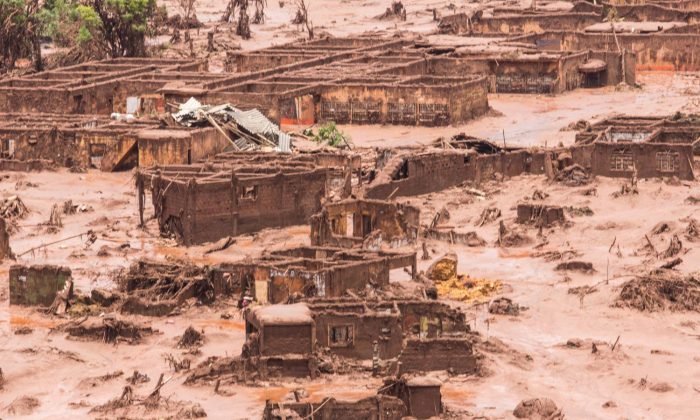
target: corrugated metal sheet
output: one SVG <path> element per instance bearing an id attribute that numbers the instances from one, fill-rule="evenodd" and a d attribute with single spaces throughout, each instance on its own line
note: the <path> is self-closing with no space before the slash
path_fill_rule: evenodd
<path id="1" fill-rule="evenodd" d="M 189 126 L 205 123 L 206 115 L 213 116 L 223 116 L 227 121 L 234 120 L 238 126 L 253 134 L 259 134 L 270 140 L 277 145 L 277 151 L 287 153 L 291 152 L 292 141 L 290 136 L 279 129 L 279 127 L 272 122 L 257 109 L 245 111 L 236 108 L 229 104 L 223 104 L 215 106 L 211 106 L 203 105 L 194 98 L 190 98 L 188 101 L 181 105 L 179 111 L 171 115 L 175 120 L 184 125 Z"/>

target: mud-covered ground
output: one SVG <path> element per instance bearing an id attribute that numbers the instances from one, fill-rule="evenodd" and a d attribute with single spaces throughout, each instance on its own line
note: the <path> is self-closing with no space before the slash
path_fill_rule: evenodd
<path id="1" fill-rule="evenodd" d="M 480 348 L 487 372 L 481 377 L 451 377 L 443 373 L 443 401 L 448 408 L 490 418 L 510 418 L 519 400 L 537 397 L 551 397 L 570 419 L 690 419 L 700 412 L 700 312 L 645 312 L 612 307 L 623 283 L 634 275 L 647 272 L 665 261 L 647 253 L 646 234 L 657 250 L 664 250 L 675 232 L 684 243 L 678 273 L 700 271 L 699 245 L 686 239 L 683 232 L 692 218 L 700 220 L 700 205 L 685 202 L 689 195 L 700 195 L 699 183 L 641 179 L 638 194 L 612 198 L 626 180 L 599 178 L 584 187 L 567 187 L 538 176 L 524 176 L 472 186 L 488 193 L 484 199 L 468 193 L 466 186 L 418 197 L 399 199 L 420 206 L 425 224 L 444 206 L 450 213 L 449 224 L 459 231 L 474 231 L 488 243 L 480 248 L 428 240 L 431 260 L 419 261 L 419 271 L 449 250 L 458 253 L 460 274 L 502 281 L 500 294 L 527 308 L 518 316 L 489 315 L 484 305 L 460 304 L 486 344 Z M 238 355 L 244 340 L 244 325 L 234 302 L 225 300 L 210 306 L 187 305 L 182 315 L 167 317 L 123 317 L 158 331 L 135 345 L 69 340 L 59 327 L 75 320 L 46 315 L 33 308 L 9 307 L 8 272 L 12 260 L 0 264 L 0 361 L 4 382 L 0 388 L 0 417 L 57 418 L 182 416 L 182 404 L 198 403 L 210 418 L 259 418 L 266 399 L 281 400 L 296 388 L 304 388 L 313 402 L 329 395 L 348 400 L 373 395 L 382 382 L 365 372 L 326 376 L 313 380 L 221 386 L 217 394 L 212 387 L 183 385 L 188 371 L 174 372 L 165 357 L 189 358 L 193 367 L 211 356 Z M 71 267 L 78 291 L 87 292 L 96 287 L 115 288 L 114 273 L 142 257 L 161 260 L 189 259 L 202 265 L 259 256 L 264 251 L 309 243 L 307 225 L 240 236 L 233 247 L 205 255 L 206 245 L 185 249 L 160 236 L 154 219 L 139 229 L 132 173 L 107 174 L 95 171 L 79 174 L 61 170 L 51 173 L 0 173 L 1 198 L 19 195 L 30 211 L 9 240 L 20 264 L 62 264 Z M 697 111 L 698 74 L 639 74 L 639 88 L 580 90 L 557 96 L 495 95 L 488 97 L 494 112 L 466 125 L 442 128 L 372 126 L 344 127 L 357 147 L 392 146 L 429 143 L 438 137 L 464 132 L 513 145 L 571 144 L 574 133 L 559 129 L 580 119 L 598 119 L 614 113 L 666 115 L 676 111 Z M 445 9 L 450 2 L 426 0 L 407 3 L 407 22 L 377 20 L 390 1 L 315 1 L 311 16 L 318 32 L 347 35 L 376 31 L 384 35 L 403 30 L 429 34 L 435 29 L 431 8 Z M 266 24 L 253 26 L 253 39 L 245 42 L 229 34 L 222 42 L 248 49 L 287 42 L 303 35 L 290 21 L 295 9 L 292 2 L 269 2 Z M 567 215 L 568 224 L 541 230 L 515 224 L 515 206 L 537 190 L 550 194 L 541 202 L 590 209 L 589 215 Z M 128 384 L 137 400 L 151 393 L 161 373 L 166 383 L 159 392 L 168 401 L 145 415 L 135 406 L 131 412 L 92 411 L 120 395 Z M 559 261 L 548 261 L 540 255 L 548 251 L 571 251 L 579 254 L 574 259 L 592 263 L 595 273 L 554 270 Z M 70 200 L 88 210 L 63 217 L 63 227 L 51 234 L 43 224 L 49 219 L 52 206 Z M 203 47 L 207 30 L 215 26 L 225 2 L 201 0 L 197 15 L 207 25 L 196 39 Z M 500 221 L 532 239 L 529 244 L 508 248 L 495 247 Z M 189 325 L 204 332 L 204 342 L 197 355 L 177 347 L 178 338 Z M 502 217 L 481 226 L 474 226 L 485 208 L 499 208 Z M 583 297 L 569 292 L 570 288 L 595 285 L 596 291 Z M 148 382 L 131 385 L 126 380 L 137 371 L 150 377 Z M 666 221 L 670 230 L 656 235 L 651 232 L 658 223 Z M 214 69 L 222 64 L 222 50 L 212 55 Z M 97 240 L 87 246 L 88 230 L 97 234 Z M 589 188 L 596 188 L 597 195 L 582 195 Z M 392 279 L 400 285 L 407 280 L 403 276 Z M 221 25 L 220 31 L 230 31 L 230 25 Z"/>

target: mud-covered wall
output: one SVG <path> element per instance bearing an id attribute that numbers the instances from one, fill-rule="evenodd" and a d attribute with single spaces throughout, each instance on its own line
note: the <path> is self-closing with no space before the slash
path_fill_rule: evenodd
<path id="1" fill-rule="evenodd" d="M 414 372 L 424 372 L 450 369 L 459 374 L 471 374 L 477 372 L 477 366 L 476 359 L 473 352 L 471 342 L 466 338 L 440 338 L 427 340 L 409 339 L 405 342 L 405 347 L 399 357 L 399 374 Z"/>
<path id="2" fill-rule="evenodd" d="M 640 178 L 665 177 L 670 177 L 674 176 L 682 180 L 693 180 L 693 154 L 692 145 L 641 143 L 604 143 L 596 142 L 592 156 L 592 172 L 596 175 L 612 177 L 630 177 L 636 172 L 636 176 Z"/>
<path id="3" fill-rule="evenodd" d="M 30 87 L 16 88 L 8 88 L 2 87 L 0 90 L 0 112 L 11 113 L 69 113 L 73 109 L 74 105 L 70 96 L 67 91 L 59 89 L 39 89 Z"/>
<path id="4" fill-rule="evenodd" d="M 167 189 L 165 198 L 160 196 L 171 181 L 155 178 L 153 182 L 153 201 L 159 209 L 157 215 L 162 231 L 170 220 L 181 226 L 178 233 L 185 245 L 190 245 L 217 240 L 228 235 L 234 236 L 245 233 L 255 232 L 268 227 L 282 227 L 307 223 L 310 216 L 321 209 L 321 198 L 325 196 L 328 169 L 318 169 L 300 173 L 264 175 L 239 179 L 233 175 L 230 182 L 214 181 L 198 183 L 191 179 L 189 186 L 181 182 L 175 182 Z"/>
<path id="5" fill-rule="evenodd" d="M 14 258 L 13 253 L 10 246 L 9 239 L 9 234 L 7 230 L 7 226 L 6 222 L 4 218 L 0 218 L 0 262 L 7 258 Z"/>
<path id="6" fill-rule="evenodd" d="M 330 272 L 326 282 L 324 293 L 318 293 L 317 296 L 337 297 L 343 295 L 347 289 L 358 291 L 365 289 L 368 283 L 380 288 L 388 286 L 389 282 L 391 266 L 388 260 L 381 259 L 375 259 L 371 261 L 359 261 L 344 265 L 342 269 L 337 269 Z"/>
<path id="7" fill-rule="evenodd" d="M 291 402 L 279 403 L 267 402 L 263 415 L 263 420 L 281 420 L 276 413 L 277 410 L 284 409 L 292 410 L 301 418 L 311 418 L 318 420 L 354 419 L 373 420 L 401 420 L 407 416 L 408 412 L 404 402 L 395 397 L 381 395 L 352 402 L 338 401 L 332 397 L 317 403 L 310 403 L 306 402 L 300 403 Z"/>
<path id="8" fill-rule="evenodd" d="M 469 327 L 464 313 L 454 309 L 444 303 L 433 301 L 419 301 L 401 301 L 395 302 L 401 314 L 402 328 L 406 335 L 413 335 L 425 338 L 435 338 L 444 334 L 457 333 L 464 333 L 469 331 Z"/>
<path id="9" fill-rule="evenodd" d="M 506 34 L 541 33 L 550 30 L 582 30 L 587 27 L 601 21 L 601 17 L 597 14 L 593 13 L 546 13 L 548 14 L 518 15 L 508 15 L 488 17 L 483 17 L 479 19 L 472 19 L 472 32 L 478 34 Z"/>
<path id="10" fill-rule="evenodd" d="M 66 267 L 50 265 L 38 265 L 30 266 L 14 265 L 10 267 L 9 275 L 10 305 L 38 305 L 46 307 L 50 306 L 53 302 L 57 293 L 63 289 L 67 281 L 71 279 L 72 274 L 70 269 Z"/>
<path id="11" fill-rule="evenodd" d="M 373 343 L 377 340 L 379 357 L 384 360 L 396 357 L 401 352 L 403 344 L 403 337 L 401 325 L 398 314 L 360 313 L 330 311 L 324 311 L 314 314 L 316 326 L 316 339 L 319 346 L 328 347 L 331 352 L 340 356 L 361 359 L 371 359 L 373 355 Z M 347 340 L 339 340 L 335 336 L 337 330 L 343 330 L 343 334 L 349 333 L 352 338 Z"/>
<path id="12" fill-rule="evenodd" d="M 6 146 L 13 142 L 14 153 L 12 158 L 18 160 L 51 160 L 59 165 L 68 167 L 77 166 L 86 168 L 91 167 L 101 169 L 100 157 L 108 150 L 112 150 L 119 147 L 122 130 L 81 130 L 73 128 L 61 128 L 55 127 L 51 128 L 26 129 L 0 128 L 0 140 L 2 151 L 6 154 L 10 153 Z"/>
<path id="13" fill-rule="evenodd" d="M 636 70 L 641 71 L 700 71 L 700 37 L 695 34 L 661 34 L 617 34 L 617 40 L 621 49 L 630 50 L 636 54 Z M 590 33 L 571 32 L 558 35 L 548 35 L 549 39 L 554 40 L 549 45 L 555 45 L 557 36 L 561 39 L 560 48 L 564 50 L 578 50 L 619 51 L 613 33 L 596 34 Z"/>
<path id="14" fill-rule="evenodd" d="M 383 241 L 407 243 L 416 239 L 419 226 L 420 209 L 410 206 L 398 205 L 394 203 L 370 200 L 350 200 L 342 202 L 325 205 L 322 212 L 315 215 L 310 219 L 311 229 L 310 239 L 313 246 L 334 246 L 349 247 L 362 245 L 364 238 L 375 230 L 381 230 Z"/>
<path id="15" fill-rule="evenodd" d="M 415 86 L 361 85 L 332 86 L 323 88 L 316 110 L 316 121 L 333 121 L 340 124 L 390 124 L 440 126 L 466 121 L 488 111 L 487 86 L 485 77 L 474 81 L 446 80 L 439 86 L 423 85 L 418 80 Z"/>
<path id="16" fill-rule="evenodd" d="M 409 385 L 408 400 L 407 406 L 410 407 L 411 415 L 419 419 L 426 419 L 439 416 L 442 412 L 442 399 L 441 390 L 439 385 L 433 386 L 413 386 Z"/>
<path id="17" fill-rule="evenodd" d="M 278 356 L 290 354 L 313 354 L 314 346 L 313 324 L 305 324 L 303 325 L 264 325 L 259 335 L 260 351 L 262 356 Z"/>
<path id="18" fill-rule="evenodd" d="M 544 174 L 544 152 L 524 150 L 520 151 L 485 155 L 452 152 L 429 153 L 393 158 L 374 182 L 368 185 L 364 195 L 369 198 L 384 199 L 390 195 L 395 196 L 407 196 L 424 194 L 443 190 L 466 181 L 480 182 L 490 179 L 497 173 L 507 176 L 516 176 L 524 173 L 537 174 Z M 400 171 L 403 162 L 407 162 L 407 171 Z"/>
<path id="19" fill-rule="evenodd" d="M 365 193 L 366 198 L 385 199 L 391 195 L 395 197 L 418 195 L 445 189 L 458 184 L 466 180 L 473 179 L 475 174 L 475 168 L 473 160 L 476 156 L 463 153 L 438 152 L 404 156 L 391 159 L 380 176 L 369 186 Z"/>

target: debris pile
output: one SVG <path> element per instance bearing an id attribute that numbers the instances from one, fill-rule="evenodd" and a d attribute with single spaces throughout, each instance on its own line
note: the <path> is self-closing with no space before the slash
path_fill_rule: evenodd
<path id="1" fill-rule="evenodd" d="M 131 322 L 114 318 L 104 318 L 101 320 L 90 320 L 74 325 L 70 325 L 65 328 L 68 336 L 89 341 L 102 341 L 106 343 L 116 344 L 124 342 L 128 344 L 136 344 L 140 343 L 143 337 L 154 334 L 156 331 L 149 327 L 143 327 Z"/>
<path id="2" fill-rule="evenodd" d="M 49 219 L 45 224 L 47 227 L 47 233 L 56 233 L 59 229 L 63 227 L 62 220 L 62 210 L 58 204 L 54 204 L 52 208 L 51 213 Z"/>
<path id="3" fill-rule="evenodd" d="M 211 303 L 214 299 L 214 289 L 207 273 L 207 269 L 188 264 L 172 263 L 168 264 L 142 260 L 131 265 L 127 271 L 119 274 L 117 280 L 121 292 L 127 295 L 121 307 L 121 312 L 155 316 L 164 316 L 170 314 L 187 300 L 193 298 L 204 304 Z"/>
<path id="4" fill-rule="evenodd" d="M 535 398 L 534 399 L 524 400 L 519 403 L 513 411 L 513 415 L 517 418 L 535 420 L 562 420 L 565 418 L 562 412 L 550 398 Z"/>
<path id="5" fill-rule="evenodd" d="M 577 271 L 583 273 L 590 274 L 596 271 L 593 266 L 591 262 L 577 261 L 565 261 L 567 262 L 562 262 L 558 264 L 555 268 L 556 271 Z"/>
<path id="6" fill-rule="evenodd" d="M 161 374 L 154 390 L 144 397 L 139 397 L 134 394 L 133 388 L 129 385 L 125 386 L 122 391 L 121 396 L 113 399 L 101 405 L 94 407 L 90 412 L 91 414 L 98 413 L 105 415 L 108 414 L 110 418 L 207 418 L 207 414 L 199 404 L 186 401 L 179 401 L 161 396 L 160 391 L 173 377 L 164 380 L 164 375 Z"/>
<path id="7" fill-rule="evenodd" d="M 279 129 L 279 127 L 266 118 L 260 111 L 256 109 L 245 111 L 236 108 L 229 104 L 224 104 L 215 106 L 203 105 L 193 97 L 186 102 L 180 105 L 178 112 L 172 114 L 173 119 L 181 125 L 189 127 L 209 125 L 215 128 L 229 140 L 233 149 L 237 151 L 265 150 L 283 152 L 287 153 L 291 152 L 291 137 Z"/>
<path id="8" fill-rule="evenodd" d="M 593 216 L 594 214 L 593 210 L 589 207 L 587 206 L 581 207 L 567 206 L 569 207 L 565 207 L 565 209 L 568 213 L 569 215 L 573 217 L 588 216 Z"/>
<path id="9" fill-rule="evenodd" d="M 492 222 L 496 220 L 501 216 L 501 212 L 499 208 L 490 207 L 483 210 L 478 221 L 476 222 L 475 226 L 480 227 L 484 225 Z"/>
<path id="10" fill-rule="evenodd" d="M 675 311 L 693 311 L 700 312 L 700 280 L 694 275 L 683 276 L 677 273 L 667 270 L 660 270 L 636 278 L 623 284 L 619 295 L 614 304 L 617 307 L 627 307 L 650 312 L 666 310 Z"/>
<path id="11" fill-rule="evenodd" d="M 502 297 L 496 299 L 491 302 L 488 309 L 490 314 L 509 315 L 515 316 L 519 315 L 521 308 L 517 303 L 515 303 L 509 298 Z"/>
<path id="12" fill-rule="evenodd" d="M 512 228 L 510 229 L 506 227 L 503 221 L 500 221 L 499 226 L 498 239 L 496 243 L 498 247 L 517 247 L 526 245 L 532 242 L 532 239 L 524 233 L 519 231 L 518 229 Z"/>
<path id="13" fill-rule="evenodd" d="M 668 247 L 661 255 L 662 258 L 671 258 L 679 254 L 683 250 L 683 246 L 678 236 L 674 234 L 671 239 Z"/>
<path id="14" fill-rule="evenodd" d="M 566 221 L 562 207 L 558 206 L 539 204 L 521 203 L 517 205 L 517 222 L 523 224 L 533 224 L 537 227 L 546 227 L 558 223 L 563 223 Z"/>
<path id="15" fill-rule="evenodd" d="M 620 190 L 613 192 L 611 196 L 614 198 L 618 198 L 623 196 L 634 195 L 638 195 L 639 193 L 638 189 L 637 184 L 636 176 L 633 176 L 630 183 L 624 183 L 620 186 Z"/>
<path id="16" fill-rule="evenodd" d="M 195 329 L 190 325 L 185 331 L 178 342 L 177 347 L 180 348 L 193 348 L 198 347 L 202 345 L 204 340 L 204 335 L 200 332 Z"/>
<path id="17" fill-rule="evenodd" d="M 690 219 L 687 226 L 685 230 L 685 238 L 690 242 L 697 242 L 700 238 L 700 227 L 695 219 Z"/>
<path id="18" fill-rule="evenodd" d="M 403 21 L 406 21 L 407 17 L 406 10 L 404 6 L 401 1 L 397 1 L 393 0 L 391 6 L 387 8 L 385 12 L 381 15 L 377 17 L 380 20 L 386 20 L 396 18 L 398 18 Z"/>
<path id="19" fill-rule="evenodd" d="M 0 217 L 6 221 L 7 231 L 11 234 L 17 230 L 17 221 L 24 218 L 29 212 L 28 208 L 18 196 L 12 196 L 3 200 L 0 206 Z"/>
<path id="20" fill-rule="evenodd" d="M 587 171 L 581 166 L 577 164 L 573 164 L 564 168 L 555 175 L 555 180 L 564 184 L 568 186 L 580 186 L 588 184 L 591 180 L 589 175 Z"/>
<path id="21" fill-rule="evenodd" d="M 437 290 L 438 296 L 445 298 L 467 302 L 483 301 L 501 289 L 501 282 L 496 280 L 481 279 L 457 274 L 457 258 L 456 254 L 450 253 L 439 259 L 430 266 L 427 273 L 427 277 L 434 282 Z"/>

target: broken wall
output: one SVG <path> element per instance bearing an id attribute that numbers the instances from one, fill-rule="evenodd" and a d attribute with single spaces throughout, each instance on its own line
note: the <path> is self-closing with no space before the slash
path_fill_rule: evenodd
<path id="1" fill-rule="evenodd" d="M 700 71 L 700 36 L 692 34 L 652 33 L 650 34 L 617 34 L 617 41 L 622 49 L 634 52 L 636 56 L 636 71 Z M 614 33 L 592 33 L 570 32 L 569 33 L 555 34 L 549 36 L 550 40 L 559 36 L 561 40 L 560 46 L 561 50 L 575 50 L 618 51 Z M 553 47 L 557 41 L 552 41 L 549 45 Z"/>
<path id="2" fill-rule="evenodd" d="M 377 178 L 365 188 L 365 196 L 369 198 L 382 199 L 389 197 L 418 195 L 443 190 L 460 184 L 466 181 L 474 181 L 478 183 L 491 179 L 498 173 L 507 176 L 517 176 L 525 173 L 534 174 L 544 174 L 544 152 L 535 149 L 484 155 L 469 153 L 446 151 L 408 155 L 401 155 L 391 158 Z"/>
<path id="3" fill-rule="evenodd" d="M 333 398 L 327 398 L 320 402 L 315 403 L 301 402 L 274 403 L 267 400 L 263 416 L 263 420 L 289 420 L 301 418 L 311 418 L 318 420 L 352 419 L 363 420 L 400 420 L 408 414 L 405 404 L 399 398 L 383 395 L 379 395 L 352 402 L 337 401 Z"/>
<path id="4" fill-rule="evenodd" d="M 262 326 L 261 331 L 259 331 L 259 342 L 260 354 L 264 356 L 280 356 L 290 354 L 312 354 L 314 350 L 314 327 L 312 324 L 294 325 L 288 325 L 282 324 L 278 325 L 272 324 L 267 324 Z"/>
<path id="5" fill-rule="evenodd" d="M 327 169 L 318 169 L 297 173 L 281 173 L 244 178 L 232 176 L 230 182 L 218 181 L 197 182 L 195 178 L 191 178 L 187 183 L 155 177 L 152 182 L 152 200 L 155 205 L 161 231 L 169 231 L 175 225 L 177 235 L 186 246 L 217 240 L 227 235 L 234 236 L 258 231 L 267 228 L 305 224 L 310 216 L 321 209 L 321 200 L 326 194 Z"/>
<path id="6" fill-rule="evenodd" d="M 348 200 L 337 203 L 326 204 L 321 212 L 311 217 L 311 246 L 336 246 L 345 247 L 362 246 L 364 240 L 368 235 L 377 230 L 381 231 L 382 239 L 393 245 L 397 245 L 413 242 L 418 236 L 420 210 L 411 206 L 375 200 Z"/>
<path id="7" fill-rule="evenodd" d="M 0 218 L 0 262 L 7 258 L 14 258 L 14 255 L 11 249 L 9 241 L 9 235 L 6 222 L 4 218 Z"/>
<path id="8" fill-rule="evenodd" d="M 66 283 L 71 280 L 72 274 L 70 268 L 52 265 L 35 265 L 31 266 L 11 265 L 9 272 L 10 305 L 36 305 L 48 307 L 53 303 L 57 292 L 62 291 Z"/>
<path id="9" fill-rule="evenodd" d="M 384 360 L 394 358 L 401 352 L 403 344 L 403 337 L 399 313 L 378 313 L 373 311 L 364 313 L 342 312 L 330 310 L 324 310 L 313 314 L 316 325 L 317 341 L 319 346 L 328 347 L 333 354 L 345 357 L 370 360 L 373 356 L 373 342 L 378 342 L 378 356 Z"/>
<path id="10" fill-rule="evenodd" d="M 544 14 L 505 15 L 489 17 L 484 17 L 477 19 L 472 18 L 472 32 L 478 34 L 508 34 L 541 33 L 550 30 L 582 30 L 587 27 L 601 21 L 601 15 L 594 13 L 548 13 Z"/>
<path id="11" fill-rule="evenodd" d="M 476 358 L 473 352 L 471 342 L 466 338 L 437 338 L 424 340 L 416 339 L 408 339 L 402 352 L 399 357 L 399 374 L 445 370 L 450 370 L 458 374 L 476 374 L 477 368 Z"/>

